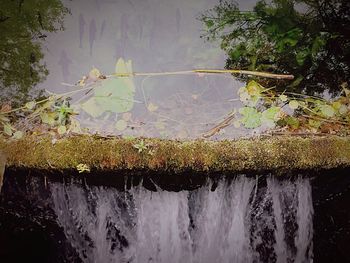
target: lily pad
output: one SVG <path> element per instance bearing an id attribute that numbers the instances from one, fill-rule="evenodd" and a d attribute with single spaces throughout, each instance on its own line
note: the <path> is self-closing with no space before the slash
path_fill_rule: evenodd
<path id="1" fill-rule="evenodd" d="M 335 114 L 335 110 L 332 106 L 328 105 L 322 105 L 319 107 L 322 114 L 323 115 L 326 117 L 333 117 Z"/>
<path id="2" fill-rule="evenodd" d="M 127 127 L 127 122 L 123 119 L 121 119 L 117 121 L 115 125 L 115 127 L 118 131 L 122 131 L 126 129 Z"/>

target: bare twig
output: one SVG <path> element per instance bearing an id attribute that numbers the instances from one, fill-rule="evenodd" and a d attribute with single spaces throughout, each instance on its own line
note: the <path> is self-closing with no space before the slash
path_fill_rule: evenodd
<path id="1" fill-rule="evenodd" d="M 236 112 L 231 112 L 225 119 L 210 130 L 202 135 L 203 138 L 208 138 L 214 135 L 220 131 L 222 129 L 230 125 L 230 124 L 234 117 L 235 113 Z"/>
<path id="2" fill-rule="evenodd" d="M 268 78 L 281 79 L 285 79 L 290 80 L 294 79 L 294 75 L 276 74 L 265 72 L 252 71 L 244 70 L 240 70 L 232 69 L 228 70 L 210 69 L 196 69 L 192 70 L 177 71 L 161 72 L 136 72 L 116 73 L 111 75 L 107 75 L 106 77 L 110 77 L 115 76 L 120 77 L 143 76 L 161 76 L 170 75 L 191 74 L 195 73 L 210 74 L 221 74 L 225 73 L 236 74 L 249 75 L 263 77 Z"/>

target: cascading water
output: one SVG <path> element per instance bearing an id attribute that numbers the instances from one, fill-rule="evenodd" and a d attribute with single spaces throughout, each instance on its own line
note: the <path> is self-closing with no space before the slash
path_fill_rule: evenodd
<path id="1" fill-rule="evenodd" d="M 113 188 L 99 187 L 91 187 L 87 189 L 75 184 L 67 185 L 56 183 L 51 184 L 54 207 L 59 223 L 63 228 L 66 236 L 84 262 L 250 262 L 312 262 L 312 241 L 313 231 L 312 218 L 313 214 L 310 179 L 300 178 L 290 181 L 281 181 L 269 176 L 266 180 L 256 180 L 242 175 L 231 181 L 223 180 L 215 187 L 209 184 L 194 191 L 171 192 L 160 190 L 156 192 L 149 191 L 141 186 L 120 192 Z"/>

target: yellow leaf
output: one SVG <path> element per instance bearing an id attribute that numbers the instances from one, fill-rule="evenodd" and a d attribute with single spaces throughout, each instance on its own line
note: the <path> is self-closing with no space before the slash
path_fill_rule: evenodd
<path id="1" fill-rule="evenodd" d="M 131 60 L 129 60 L 125 62 L 123 58 L 119 58 L 116 64 L 115 69 L 115 73 L 118 74 L 125 74 L 125 77 L 129 77 L 132 72 L 132 65 Z"/>
<path id="2" fill-rule="evenodd" d="M 132 115 L 130 112 L 127 112 L 123 113 L 122 117 L 125 121 L 129 121 L 131 119 Z"/>
<path id="3" fill-rule="evenodd" d="M 153 112 L 157 110 L 158 108 L 158 106 L 152 103 L 149 103 L 147 107 L 148 111 Z"/>
<path id="4" fill-rule="evenodd" d="M 291 100 L 288 105 L 291 109 L 296 109 L 300 106 L 299 105 L 298 101 L 294 100 Z"/>
<path id="5" fill-rule="evenodd" d="M 123 119 L 117 121 L 115 126 L 118 131 L 122 131 L 126 129 L 127 127 L 127 122 Z"/>
<path id="6" fill-rule="evenodd" d="M 101 75 L 100 71 L 96 68 L 93 68 L 89 73 L 89 78 L 94 81 L 96 81 Z"/>

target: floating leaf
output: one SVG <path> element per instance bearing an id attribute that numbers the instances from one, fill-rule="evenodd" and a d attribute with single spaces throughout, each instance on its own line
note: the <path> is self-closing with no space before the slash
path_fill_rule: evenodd
<path id="1" fill-rule="evenodd" d="M 153 112 L 157 110 L 158 108 L 158 106 L 152 103 L 149 103 L 147 107 L 148 111 Z"/>
<path id="2" fill-rule="evenodd" d="M 155 127 L 159 130 L 164 130 L 165 128 L 165 123 L 162 121 L 158 121 L 155 123 Z"/>
<path id="3" fill-rule="evenodd" d="M 21 139 L 23 137 L 24 133 L 21 131 L 16 131 L 15 133 L 14 131 L 12 138 L 15 139 Z"/>
<path id="4" fill-rule="evenodd" d="M 12 136 L 13 132 L 11 131 L 13 130 L 12 126 L 8 124 L 4 124 L 3 130 L 6 135 L 11 136 Z"/>
<path id="5" fill-rule="evenodd" d="M 57 116 L 57 114 L 55 113 L 42 113 L 41 115 L 40 113 L 41 120 L 42 122 L 50 125 L 54 125 L 55 123 L 55 119 Z"/>
<path id="6" fill-rule="evenodd" d="M 272 107 L 271 107 L 262 112 L 262 118 L 267 119 L 273 120 L 276 121 L 278 120 L 279 112 L 281 111 L 281 107 L 274 106 Z"/>
<path id="7" fill-rule="evenodd" d="M 239 112 L 243 117 L 241 120 L 241 122 L 244 126 L 246 128 L 256 128 L 260 126 L 261 126 L 261 113 L 256 110 L 255 108 L 251 107 L 244 107 L 240 109 Z"/>
<path id="8" fill-rule="evenodd" d="M 130 112 L 125 112 L 127 113 L 123 113 L 122 117 L 125 121 L 129 121 L 131 119 L 132 115 Z"/>
<path id="9" fill-rule="evenodd" d="M 241 87 L 243 88 L 240 88 L 238 92 L 240 99 L 241 102 L 243 103 L 247 103 L 251 98 L 251 97 L 248 93 L 248 92 L 245 87 Z"/>
<path id="10" fill-rule="evenodd" d="M 320 127 L 321 123 L 321 121 L 312 119 L 309 119 L 308 123 L 310 127 L 317 129 Z"/>
<path id="11" fill-rule="evenodd" d="M 279 119 L 279 113 L 281 110 L 281 108 L 279 107 L 274 106 L 274 107 L 269 108 L 266 110 L 262 112 L 262 116 L 261 120 L 265 125 L 269 127 L 273 127 L 275 126 L 275 122 Z"/>
<path id="12" fill-rule="evenodd" d="M 129 111 L 133 108 L 134 102 L 135 86 L 130 75 L 125 73 L 132 73 L 131 61 L 125 62 L 121 58 L 117 61 L 116 68 L 116 74 L 127 74 L 123 77 L 107 79 L 100 83 L 100 86 L 94 90 L 94 96 L 85 102 L 81 104 L 81 108 L 90 115 L 95 118 L 99 117 L 105 112 L 121 113 Z"/>
<path id="13" fill-rule="evenodd" d="M 82 132 L 79 121 L 73 118 L 70 119 L 69 131 L 75 133 L 80 133 Z"/>
<path id="14" fill-rule="evenodd" d="M 127 85 L 123 79 L 108 79 L 103 82 L 103 86 L 95 90 L 95 96 L 91 98 L 87 101 L 81 104 L 82 109 L 93 117 L 96 118 L 100 116 L 107 111 L 117 113 L 126 112 L 131 110 L 133 106 L 134 102 L 134 91 Z"/>
<path id="15" fill-rule="evenodd" d="M 27 102 L 25 105 L 25 106 L 28 110 L 32 110 L 36 105 L 36 102 L 34 101 L 29 101 L 31 102 Z"/>
<path id="16" fill-rule="evenodd" d="M 286 102 L 288 99 L 289 98 L 285 95 L 283 94 L 279 96 L 279 98 L 282 102 Z"/>
<path id="17" fill-rule="evenodd" d="M 339 109 L 339 113 L 342 115 L 346 114 L 348 112 L 348 108 L 344 105 L 342 104 Z"/>
<path id="18" fill-rule="evenodd" d="M 57 129 L 58 134 L 62 135 L 66 133 L 66 130 L 67 132 L 66 126 L 62 125 L 60 125 Z"/>
<path id="19" fill-rule="evenodd" d="M 240 120 L 235 120 L 233 123 L 234 127 L 236 128 L 240 128 L 241 124 Z"/>
<path id="20" fill-rule="evenodd" d="M 322 114 L 323 115 L 326 117 L 333 117 L 335 115 L 335 111 L 333 107 L 329 105 L 322 105 L 319 107 Z"/>
<path id="21" fill-rule="evenodd" d="M 294 110 L 298 108 L 299 106 L 299 102 L 295 100 L 291 100 L 288 105 L 290 108 Z"/>
<path id="22" fill-rule="evenodd" d="M 100 71 L 96 68 L 93 68 L 89 73 L 89 79 L 94 80 L 92 81 L 96 81 L 101 75 Z"/>
<path id="23" fill-rule="evenodd" d="M 246 87 L 247 91 L 250 96 L 260 96 L 262 91 L 265 89 L 261 86 L 261 85 L 256 82 L 256 81 L 253 80 L 249 82 Z"/>
<path id="24" fill-rule="evenodd" d="M 298 129 L 300 125 L 300 124 L 299 120 L 296 117 L 288 116 L 283 120 L 285 120 L 287 125 L 291 127 L 293 129 Z"/>
<path id="25" fill-rule="evenodd" d="M 116 64 L 115 69 L 115 73 L 118 74 L 125 74 L 126 77 L 130 76 L 130 75 L 132 72 L 132 64 L 131 60 L 129 60 L 125 62 L 123 58 L 119 58 Z"/>
<path id="26" fill-rule="evenodd" d="M 94 118 L 96 118 L 102 115 L 105 111 L 100 105 L 98 105 L 95 98 L 92 98 L 88 100 L 80 105 L 83 110 Z"/>
<path id="27" fill-rule="evenodd" d="M 117 121 L 115 125 L 115 127 L 118 131 L 122 131 L 126 129 L 127 127 L 127 122 L 123 119 L 121 119 Z"/>
<path id="28" fill-rule="evenodd" d="M 343 104 L 339 101 L 336 101 L 332 103 L 332 107 L 336 110 L 339 110 L 342 105 Z"/>

